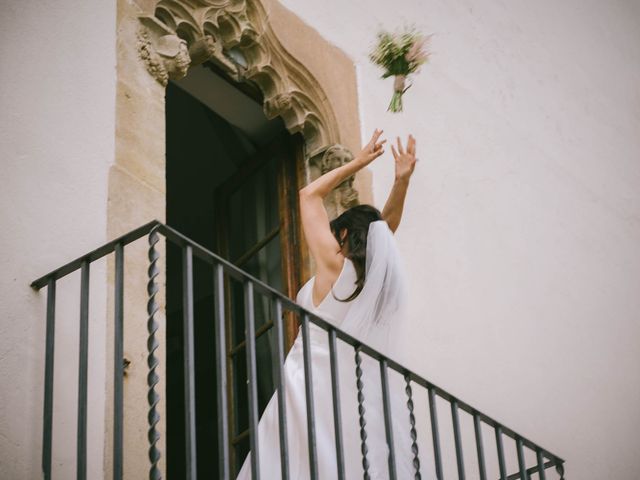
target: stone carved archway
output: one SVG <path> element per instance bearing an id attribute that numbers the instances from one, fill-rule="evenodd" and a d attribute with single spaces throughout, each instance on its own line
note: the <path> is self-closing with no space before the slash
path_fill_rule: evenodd
<path id="1" fill-rule="evenodd" d="M 327 97 L 319 83 L 309 71 L 283 47 L 270 25 L 264 7 L 256 0 L 161 0 L 156 4 L 154 14 L 139 16 L 141 27 L 138 34 L 138 51 L 150 74 L 165 87 L 169 79 L 179 79 L 186 75 L 188 68 L 210 60 L 237 82 L 250 81 L 259 87 L 264 97 L 263 109 L 267 118 L 281 117 L 289 133 L 301 133 L 305 140 L 308 179 L 350 160 L 352 156 L 348 149 L 340 144 L 335 114 Z M 358 196 L 351 179 L 339 187 L 328 205 L 334 216 L 341 210 L 357 203 Z"/>

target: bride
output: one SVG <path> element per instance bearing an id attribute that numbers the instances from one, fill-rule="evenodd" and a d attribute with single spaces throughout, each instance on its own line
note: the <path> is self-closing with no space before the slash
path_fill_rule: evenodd
<path id="1" fill-rule="evenodd" d="M 376 130 L 369 141 L 352 161 L 323 175 L 299 191 L 300 211 L 303 230 L 317 272 L 298 292 L 296 300 L 300 305 L 366 344 L 393 358 L 401 347 L 405 288 L 403 272 L 393 236 L 400 222 L 409 181 L 416 163 L 416 141 L 410 134 L 405 149 L 398 137 L 397 147 L 391 146 L 395 164 L 395 182 L 382 212 L 369 205 L 359 205 L 349 209 L 330 222 L 322 200 L 337 186 L 384 153 L 382 131 Z M 389 449 L 386 442 L 380 381 L 380 369 L 377 362 L 364 354 L 360 356 L 364 399 L 364 416 L 366 423 L 366 454 L 363 459 L 353 347 L 338 340 L 337 356 L 345 474 L 347 480 L 363 478 L 387 479 Z M 309 322 L 309 343 L 311 352 L 318 479 L 338 479 L 327 331 Z M 304 369 L 301 333 L 299 333 L 284 363 L 285 381 L 289 479 L 296 480 L 311 478 L 307 431 Z M 389 380 L 396 470 L 398 479 L 414 478 L 406 396 L 400 376 L 390 371 Z M 282 478 L 279 442 L 277 391 L 267 405 L 258 425 L 259 478 L 274 480 Z M 251 453 L 249 453 L 236 479 L 251 479 Z"/>

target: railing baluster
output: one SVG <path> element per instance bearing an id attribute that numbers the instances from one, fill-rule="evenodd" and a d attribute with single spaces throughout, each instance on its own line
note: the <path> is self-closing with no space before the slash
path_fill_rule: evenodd
<path id="1" fill-rule="evenodd" d="M 486 480 L 486 468 L 485 464 L 483 442 L 482 438 L 481 423 L 478 413 L 474 413 L 473 417 L 474 419 L 474 424 L 475 436 L 477 452 L 480 480 Z"/>
<path id="2" fill-rule="evenodd" d="M 113 479 L 118 480 L 122 479 L 123 473 L 123 372 L 124 368 L 123 341 L 123 307 L 124 285 L 124 247 L 122 243 L 118 243 L 115 247 L 115 263 L 114 312 L 114 389 L 113 393 L 114 397 L 113 440 Z"/>
<path id="3" fill-rule="evenodd" d="M 185 443 L 186 465 L 186 479 L 195 480 L 197 476 L 196 437 L 195 384 L 194 340 L 193 277 L 193 257 L 191 245 L 186 245 L 183 249 L 183 280 L 182 284 L 183 302 L 184 381 L 185 407 Z"/>
<path id="4" fill-rule="evenodd" d="M 519 467 L 519 471 L 521 480 L 529 480 L 529 476 L 527 472 L 526 467 L 523 448 L 523 444 L 522 439 L 518 437 L 516 440 L 517 452 L 518 461 Z"/>
<path id="5" fill-rule="evenodd" d="M 215 311 L 214 326 L 215 334 L 217 399 L 219 466 L 219 478 L 222 480 L 230 480 L 229 463 L 229 432 L 228 417 L 227 384 L 226 345 L 225 320 L 224 271 L 222 266 L 217 262 L 214 266 L 214 307 Z"/>
<path id="6" fill-rule="evenodd" d="M 435 392 L 433 388 L 429 386 L 428 390 L 430 413 L 431 426 L 434 452 L 434 458 L 437 480 L 443 480 L 443 472 L 440 448 L 439 432 L 438 427 Z"/>
<path id="7" fill-rule="evenodd" d="M 259 464 L 258 425 L 257 371 L 256 358 L 256 351 L 254 305 L 253 283 L 247 279 L 244 284 L 245 333 L 246 343 L 247 375 L 247 379 L 249 406 L 249 420 L 252 479 L 256 480 L 260 479 Z"/>
<path id="8" fill-rule="evenodd" d="M 541 480 L 546 480 L 546 476 L 544 464 L 544 460 L 542 452 L 539 448 L 536 452 L 536 456 L 538 468 L 538 479 Z"/>
<path id="9" fill-rule="evenodd" d="M 443 474 L 436 409 L 436 395 L 451 403 L 459 477 L 464 478 L 463 461 L 458 409 L 473 415 L 479 467 L 481 480 L 486 480 L 486 467 L 481 429 L 482 422 L 494 427 L 501 479 L 516 478 L 527 479 L 537 471 L 539 479 L 546 480 L 545 468 L 555 467 L 562 480 L 564 476 L 564 460 L 539 447 L 531 441 L 453 397 L 447 392 L 412 372 L 346 333 L 306 311 L 268 285 L 255 278 L 164 224 L 153 221 L 109 242 L 33 281 L 30 286 L 37 290 L 47 286 L 47 310 L 42 447 L 42 470 L 45 479 L 50 479 L 52 466 L 52 442 L 56 281 L 77 270 L 81 270 L 77 423 L 77 478 L 87 478 L 87 404 L 89 317 L 89 272 L 91 263 L 115 251 L 116 260 L 114 324 L 114 427 L 113 479 L 120 480 L 122 476 L 123 421 L 122 417 L 123 369 L 122 359 L 124 263 L 124 246 L 148 234 L 151 246 L 149 250 L 148 314 L 149 412 L 149 457 L 151 461 L 150 479 L 157 480 L 161 477 L 157 465 L 160 455 L 156 447 L 159 435 L 155 428 L 159 420 L 156 408 L 159 396 L 154 392 L 158 379 L 154 354 L 158 346 L 155 337 L 158 326 L 153 317 L 158 309 L 155 299 L 158 289 L 155 283 L 157 255 L 153 246 L 158 240 L 159 233 L 183 249 L 183 296 L 185 352 L 185 411 L 188 476 L 192 478 L 196 476 L 193 287 L 193 255 L 214 266 L 219 277 L 216 316 L 222 319 L 225 310 L 222 292 L 222 279 L 226 274 L 244 283 L 251 295 L 246 296 L 245 305 L 250 329 L 255 333 L 252 296 L 254 289 L 279 301 L 281 310 L 284 306 L 304 316 L 302 323 L 307 402 L 310 445 L 310 468 L 313 479 L 317 477 L 317 467 L 310 339 L 310 323 L 327 331 L 330 340 L 334 410 L 339 403 L 337 355 L 335 345 L 339 339 L 356 349 L 356 369 L 362 457 L 365 478 L 369 478 L 367 452 L 367 438 L 362 377 L 362 352 L 387 366 L 382 369 L 410 375 L 411 381 L 428 389 L 436 475 L 439 480 L 443 480 Z M 216 360 L 218 372 L 218 404 L 221 478 L 228 480 L 231 471 L 227 399 L 225 370 L 227 358 L 223 355 Z M 246 434 L 253 434 L 251 445 L 255 457 L 251 467 L 255 479 L 258 475 L 257 412 L 257 398 L 255 342 L 251 334 L 247 349 L 251 425 Z M 519 471 L 508 477 L 506 472 L 502 435 L 515 439 L 518 450 Z M 344 454 L 342 448 L 340 411 L 336 408 L 334 415 L 338 477 L 344 477 Z M 226 355 L 224 321 L 216 322 L 217 349 Z M 537 465 L 527 470 L 524 447 L 536 451 Z M 287 475 L 287 443 L 281 436 L 283 456 L 283 475 Z M 280 424 L 282 432 L 286 432 L 286 417 L 282 403 Z M 282 341 L 278 337 L 278 360 L 283 360 Z M 280 382 L 280 392 L 285 386 Z"/>
<path id="10" fill-rule="evenodd" d="M 78 388 L 77 440 L 77 476 L 78 480 L 85 480 L 87 468 L 87 423 L 88 351 L 88 326 L 89 298 L 89 260 L 82 260 L 81 272 L 80 326 L 79 337 L 79 365 Z"/>
<path id="11" fill-rule="evenodd" d="M 386 440 L 389 450 L 388 458 L 389 480 L 396 480 L 397 476 L 395 454 L 395 450 L 393 434 L 393 428 L 391 414 L 391 410 L 389 394 L 389 384 L 387 366 L 387 361 L 383 359 L 379 361 L 382 395 Z"/>
<path id="12" fill-rule="evenodd" d="M 414 404 L 412 396 L 412 391 L 410 375 L 408 373 L 405 377 L 406 386 L 405 391 L 408 398 L 407 403 L 407 407 L 409 411 L 410 431 L 410 435 L 412 442 L 411 449 L 413 454 L 414 480 L 421 480 L 419 453 L 417 441 L 417 432 L 415 426 Z"/>
<path id="13" fill-rule="evenodd" d="M 284 480 L 289 480 L 288 450 L 287 437 L 286 404 L 286 380 L 284 368 L 285 355 L 284 352 L 284 333 L 282 317 L 282 306 L 280 300 L 274 299 L 274 305 L 276 344 L 275 359 L 277 367 L 277 378 L 278 412 L 281 467 L 281 478 Z"/>
<path id="14" fill-rule="evenodd" d="M 457 400 L 453 399 L 451 401 L 451 408 L 454 436 L 458 472 L 458 476 L 460 480 L 464 480 L 465 478 L 463 455 L 461 440 L 460 428 L 458 412 L 458 407 Z"/>
<path id="15" fill-rule="evenodd" d="M 333 407 L 334 422 L 334 426 L 336 445 L 336 453 L 338 480 L 345 480 L 345 470 L 344 449 L 342 433 L 342 424 L 340 406 L 339 378 L 337 360 L 337 348 L 336 333 L 335 329 L 331 328 L 328 331 L 328 335 L 331 375 Z"/>
<path id="16" fill-rule="evenodd" d="M 315 417 L 313 393 L 312 369 L 309 332 L 309 319 L 307 314 L 303 314 L 301 326 L 302 330 L 303 355 L 305 379 L 305 390 L 307 410 L 308 443 L 309 449 L 309 462 L 311 479 L 316 480 L 318 477 L 318 471 L 316 445 L 315 422 Z"/>
<path id="17" fill-rule="evenodd" d="M 368 449 L 366 441 L 367 439 L 365 414 L 364 399 L 362 376 L 362 367 L 361 369 L 362 359 L 360 353 L 360 346 L 355 347 L 356 376 L 357 396 L 360 431 L 362 462 L 362 464 L 364 471 L 364 480 L 369 480 L 370 476 L 368 471 L 369 467 L 369 463 L 367 457 Z"/>
<path id="18" fill-rule="evenodd" d="M 156 445 L 160 436 L 156 426 L 160 418 L 157 407 L 160 398 L 155 388 L 160 379 L 156 371 L 158 360 L 155 356 L 155 351 L 159 345 L 156 335 L 159 325 L 154 316 L 160 307 L 155 298 L 159 290 L 156 278 L 160 273 L 158 265 L 159 254 L 155 247 L 159 240 L 158 230 L 154 229 L 149 233 L 148 240 L 149 245 L 148 254 L 149 265 L 148 272 L 147 293 L 148 297 L 147 306 L 147 329 L 148 333 L 147 346 L 147 363 L 149 370 L 147 376 L 148 395 L 147 396 L 149 408 L 148 419 L 149 428 L 148 433 L 149 448 L 148 454 L 151 464 L 149 472 L 149 480 L 161 480 L 161 472 L 157 465 L 160 458 L 160 451 Z"/>
<path id="19" fill-rule="evenodd" d="M 43 417 L 43 437 L 42 468 L 45 480 L 51 480 L 51 472 L 52 432 L 53 410 L 53 391 L 54 369 L 55 326 L 55 311 L 56 289 L 56 278 L 50 277 L 47 284 L 46 334 L 44 398 Z"/>
<path id="20" fill-rule="evenodd" d="M 495 427 L 495 432 L 497 451 L 499 467 L 500 475 L 500 480 L 506 480 L 507 476 L 504 455 L 504 451 L 502 439 L 502 429 L 499 425 Z"/>

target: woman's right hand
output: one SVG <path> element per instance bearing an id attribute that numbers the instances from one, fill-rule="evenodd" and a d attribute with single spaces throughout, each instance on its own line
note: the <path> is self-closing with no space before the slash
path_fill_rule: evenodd
<path id="1" fill-rule="evenodd" d="M 370 140 L 355 157 L 353 161 L 357 162 L 361 168 L 364 167 L 380 156 L 384 153 L 383 144 L 387 141 L 385 139 L 378 141 L 383 131 L 376 129 L 373 134 Z"/>
<path id="2" fill-rule="evenodd" d="M 415 138 L 409 134 L 407 142 L 407 148 L 405 152 L 399 137 L 397 137 L 397 151 L 392 144 L 391 147 L 395 162 L 395 172 L 396 180 L 403 180 L 408 181 L 414 170 L 416 162 L 416 143 Z"/>

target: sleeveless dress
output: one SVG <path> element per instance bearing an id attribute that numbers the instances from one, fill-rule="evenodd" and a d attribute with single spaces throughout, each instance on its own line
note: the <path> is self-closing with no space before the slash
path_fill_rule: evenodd
<path id="1" fill-rule="evenodd" d="M 316 437 L 316 448 L 318 463 L 318 479 L 331 480 L 337 478 L 337 468 L 328 338 L 325 330 L 309 322 Z M 310 479 L 304 368 L 301 328 L 284 363 L 289 478 L 297 480 Z M 337 348 L 342 428 L 345 462 L 345 479 L 363 479 L 363 474 L 355 370 L 354 349 L 338 339 Z M 377 389 L 380 384 L 377 362 L 367 357 L 363 363 L 369 362 L 369 367 L 365 369 L 365 397 L 368 402 L 366 419 L 368 472 L 371 479 L 388 479 L 387 463 L 388 449 L 386 444 L 381 401 L 381 396 L 374 393 L 377 375 Z M 315 277 L 311 278 L 298 292 L 296 302 L 304 308 L 340 328 L 351 302 L 341 302 L 335 298 L 348 298 L 354 290 L 357 276 L 352 260 L 345 259 L 342 270 L 335 282 L 333 288 L 317 306 L 313 304 L 312 294 Z M 258 443 L 260 475 L 263 479 L 276 480 L 281 478 L 277 393 L 275 391 L 258 422 Z M 246 480 L 251 478 L 250 451 L 236 479 Z M 398 479 L 413 478 L 410 471 L 398 464 Z M 396 457 L 400 459 L 404 456 L 398 449 L 396 441 Z M 407 458 L 408 443 L 404 449 Z"/>

